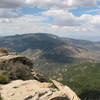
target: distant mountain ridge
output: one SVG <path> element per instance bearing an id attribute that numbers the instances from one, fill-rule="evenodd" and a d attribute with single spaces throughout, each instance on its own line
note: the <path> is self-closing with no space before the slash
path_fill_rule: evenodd
<path id="1" fill-rule="evenodd" d="M 90 49 L 88 48 L 92 49 L 91 48 L 94 50 L 95 50 L 99 51 L 100 49 L 100 42 L 95 42 L 87 40 L 81 40 L 69 38 L 58 37 L 58 36 L 46 33 L 35 33 L 37 34 L 33 33 L 28 33 L 30 34 L 26 34 L 18 35 L 8 36 L 0 37 L 0 42 L 2 43 L 3 40 L 8 40 L 8 42 L 13 42 L 17 39 L 27 39 L 25 38 L 29 39 L 27 38 L 31 39 L 38 40 L 39 38 L 43 40 L 44 38 L 46 42 L 47 41 L 49 40 L 47 39 L 52 39 L 52 41 L 55 40 L 59 40 L 57 41 L 56 42 L 60 43 L 58 41 L 59 41 L 63 43 L 64 44 L 77 46 L 84 47 Z M 5 42 L 4 45 L 5 47 Z M 1 47 L 1 43 L 0 45 Z M 3 47 L 3 44 L 2 45 Z"/>
<path id="2" fill-rule="evenodd" d="M 92 49 L 92 50 L 96 51 L 100 51 L 100 42 L 96 42 L 85 40 L 79 40 L 68 38 L 64 38 L 62 39 L 65 43 L 69 43 L 71 45 L 80 46 L 78 47 L 86 48 L 90 50 Z"/>
<path id="3" fill-rule="evenodd" d="M 61 61 L 67 62 L 68 59 L 68 63 L 75 58 L 87 59 L 98 60 L 98 59 L 100 56 L 100 54 L 98 53 L 100 49 L 100 44 L 96 42 L 87 41 L 83 40 L 77 40 L 66 38 L 62 38 L 54 35 L 42 33 L 34 34 L 30 33 L 32 34 L 27 34 L 11 36 L 3 37 L 0 38 L 0 47 L 6 47 L 10 49 L 12 51 L 13 51 L 24 54 L 24 52 L 26 56 L 29 55 L 30 55 L 31 59 L 34 55 L 33 52 L 39 55 L 36 55 L 41 58 L 42 60 L 42 58 L 46 59 L 50 61 L 57 61 L 58 59 L 58 62 L 63 62 Z M 30 54 L 28 53 L 31 52 Z"/>

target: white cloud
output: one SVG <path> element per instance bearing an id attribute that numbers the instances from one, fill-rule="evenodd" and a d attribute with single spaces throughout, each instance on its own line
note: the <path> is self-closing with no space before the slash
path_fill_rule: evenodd
<path id="1" fill-rule="evenodd" d="M 79 17 L 77 17 L 71 13 L 67 11 L 63 10 L 57 10 L 51 9 L 42 13 L 46 16 L 52 16 L 54 20 L 54 25 L 60 26 L 63 27 L 67 27 L 67 29 L 71 27 L 76 28 L 74 29 L 72 30 L 74 31 L 78 30 L 81 31 L 85 31 L 89 30 L 90 31 L 99 32 L 100 30 L 100 15 L 96 15 L 84 14 Z"/>
<path id="2" fill-rule="evenodd" d="M 70 5 L 71 5 L 74 6 L 72 5 L 77 6 L 96 6 L 96 1 L 98 0 L 68 0 Z"/>
<path id="3" fill-rule="evenodd" d="M 34 22 L 29 22 L 23 23 L 25 22 L 21 23 L 23 22 L 19 23 L 0 23 L 0 27 L 1 25 L 0 30 L 0 34 L 2 35 L 6 35 L 10 34 L 8 35 L 15 34 L 19 34 L 32 33 L 43 32 L 47 33 L 45 32 L 49 33 L 47 32 L 53 33 L 57 31 L 58 30 L 54 30 L 52 26 L 53 25 L 43 23 L 39 23 L 38 21 L 38 23 L 36 22 L 32 23 Z M 58 34 L 59 36 L 59 33 Z"/>
<path id="4" fill-rule="evenodd" d="M 25 4 L 25 0 L 0 0 L 0 8 L 8 8 L 6 9 L 11 8 L 15 8 L 13 9 L 23 6 Z"/>
<path id="5" fill-rule="evenodd" d="M 23 16 L 23 14 L 19 13 L 15 13 L 10 10 L 0 9 L 0 18 L 17 18 Z"/>
<path id="6" fill-rule="evenodd" d="M 85 21 L 85 23 L 84 24 L 88 27 L 86 28 L 91 28 L 89 29 L 95 32 L 98 32 L 99 34 L 100 30 L 100 15 L 90 15 L 86 14 L 85 16 L 85 14 L 81 16 L 80 19 Z"/>
<path id="7" fill-rule="evenodd" d="M 10 17 L 10 18 L 8 17 L 0 18 L 0 34 L 5 33 L 21 33 L 38 32 L 44 32 L 61 33 L 75 33 L 75 32 L 79 33 L 90 32 L 88 31 L 99 33 L 100 29 L 100 15 L 95 15 L 83 14 L 82 16 L 78 17 L 75 16 L 71 13 L 67 11 L 63 10 L 57 10 L 51 9 L 51 10 L 41 13 L 46 16 L 39 16 L 29 15 L 25 15 L 18 17 L 14 17 L 16 18 Z M 47 16 L 52 16 L 54 19 L 54 24 L 52 24 L 44 23 L 44 21 L 48 20 L 49 17 Z"/>
<path id="8" fill-rule="evenodd" d="M 60 26 L 75 26 L 79 25 L 78 22 L 77 17 L 76 17 L 71 13 L 67 12 L 69 11 L 61 10 L 56 10 L 53 9 L 49 10 L 45 12 L 42 13 L 47 16 L 52 16 L 54 19 L 54 24 Z"/>
<path id="9" fill-rule="evenodd" d="M 38 7 L 45 8 L 61 8 L 59 9 L 63 8 L 67 8 L 66 9 L 71 7 L 78 6 L 96 6 L 96 1 L 98 0 L 0 0 L 0 8 L 13 9 L 14 9 L 24 6 L 30 6 L 31 7 L 35 5 L 36 6 L 37 4 Z"/>
<path id="10" fill-rule="evenodd" d="M 24 16 L 16 17 L 10 17 L 9 19 L 8 15 L 6 19 L 6 17 L 0 19 L 0 23 L 10 23 L 8 24 L 15 23 L 24 23 L 24 24 L 28 23 L 32 23 L 41 22 L 47 19 L 47 17 L 38 16 L 30 15 L 22 15 Z"/>
<path id="11" fill-rule="evenodd" d="M 15 34 L 20 33 L 21 34 L 26 33 L 41 32 L 45 32 L 47 28 L 51 27 L 47 25 L 49 24 L 44 24 L 42 21 L 46 20 L 48 18 L 40 16 L 28 15 L 22 15 L 24 16 L 13 18 L 1 18 L 0 21 L 0 34 L 2 35 Z"/>
<path id="12" fill-rule="evenodd" d="M 86 11 L 86 13 L 90 13 L 95 12 L 98 14 L 100 14 L 100 8 L 96 9 Z"/>
<path id="13" fill-rule="evenodd" d="M 42 8 L 58 8 L 62 9 L 63 8 L 67 9 L 71 7 L 80 6 L 88 6 L 86 7 L 92 6 L 96 6 L 96 4 L 97 0 L 27 0 L 31 2 L 34 1 L 33 3 L 34 3 L 38 4 L 36 5 Z"/>

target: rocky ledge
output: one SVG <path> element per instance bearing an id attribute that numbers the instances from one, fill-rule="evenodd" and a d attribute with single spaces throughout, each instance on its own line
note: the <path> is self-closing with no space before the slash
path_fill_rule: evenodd
<path id="1" fill-rule="evenodd" d="M 29 80 L 25 81 L 19 80 L 15 80 L 17 81 L 12 81 L 12 82 L 6 85 L 0 85 L 0 90 L 1 96 L 3 99 L 4 100 L 80 100 L 78 96 L 67 86 L 65 86 L 58 82 L 54 80 L 53 79 L 51 83 L 36 81 L 38 80 Z"/>

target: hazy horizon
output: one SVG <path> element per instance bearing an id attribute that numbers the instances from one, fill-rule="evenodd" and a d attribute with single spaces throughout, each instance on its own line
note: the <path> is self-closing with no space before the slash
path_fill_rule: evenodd
<path id="1" fill-rule="evenodd" d="M 66 36 L 68 35 L 64 36 L 62 36 L 57 34 L 51 33 L 44 33 L 40 32 L 38 33 L 29 33 L 17 34 L 12 34 L 0 35 L 0 37 L 13 36 L 19 35 L 32 34 L 49 34 L 57 36 L 63 38 L 67 38 L 79 40 L 83 40 L 95 42 L 100 42 L 100 37 L 93 37 L 93 40 L 91 37 L 90 39 L 82 37 L 83 38 L 77 37 Z M 97 38 L 98 38 L 98 39 L 97 40 Z"/>

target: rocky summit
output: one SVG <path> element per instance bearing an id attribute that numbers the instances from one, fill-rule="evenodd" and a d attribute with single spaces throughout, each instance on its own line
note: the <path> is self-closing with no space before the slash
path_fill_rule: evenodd
<path id="1" fill-rule="evenodd" d="M 54 80 L 53 79 L 51 83 L 36 81 L 38 80 L 29 80 L 25 81 L 19 80 L 15 80 L 17 81 L 12 81 L 12 82 L 6 85 L 0 85 L 0 90 L 1 96 L 3 100 L 80 100 L 76 94 L 67 86 L 65 86 L 58 82 Z"/>

